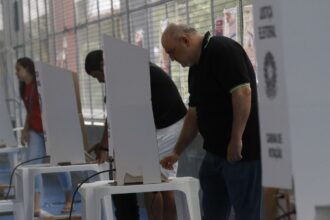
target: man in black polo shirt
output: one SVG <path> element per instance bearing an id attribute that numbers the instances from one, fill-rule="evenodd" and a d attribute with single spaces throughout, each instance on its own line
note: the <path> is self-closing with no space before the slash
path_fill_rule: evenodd
<path id="1" fill-rule="evenodd" d="M 260 220 L 261 180 L 260 149 L 256 79 L 255 74 L 251 63 L 244 50 L 237 42 L 225 37 L 212 37 L 209 32 L 201 36 L 195 29 L 186 25 L 169 24 L 162 36 L 162 44 L 172 60 L 179 62 L 183 66 L 190 66 L 188 82 L 190 96 L 188 112 L 178 141 L 171 155 L 161 160 L 162 166 L 170 170 L 173 164 L 199 131 L 204 139 L 203 147 L 207 152 L 200 170 L 200 179 L 203 192 L 203 207 L 205 220 L 229 219 L 231 206 L 235 211 L 236 220 Z"/>
<path id="2" fill-rule="evenodd" d="M 178 138 L 183 124 L 183 119 L 187 111 L 180 95 L 174 83 L 168 75 L 159 67 L 150 62 L 150 74 L 151 96 L 152 107 L 156 130 L 159 154 L 160 159 L 171 153 Z M 167 192 L 147 193 L 144 196 L 149 220 L 175 220 L 177 215 L 175 205 L 174 192 L 168 191 Z M 138 208 L 136 204 L 136 194 L 124 194 L 122 195 L 114 195 L 113 198 L 116 208 L 116 216 L 118 220 L 132 220 L 139 219 L 138 212 Z M 103 54 L 102 50 L 91 51 L 86 57 L 85 64 L 85 69 L 87 74 L 97 79 L 100 83 L 104 83 L 103 58 Z M 103 163 L 107 157 L 108 153 L 106 150 L 108 149 L 107 127 L 105 127 L 102 139 L 97 145 L 96 149 L 98 162 Z M 174 170 L 161 169 L 162 174 L 167 177 L 175 177 L 177 169 L 177 162 Z"/>

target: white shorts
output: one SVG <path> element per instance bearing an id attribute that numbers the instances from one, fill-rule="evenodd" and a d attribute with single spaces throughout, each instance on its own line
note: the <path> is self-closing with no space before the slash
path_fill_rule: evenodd
<path id="1" fill-rule="evenodd" d="M 171 153 L 178 139 L 184 122 L 184 118 L 182 118 L 182 119 L 171 125 L 165 128 L 161 129 L 157 129 L 157 138 L 158 144 L 159 156 L 160 160 Z M 161 167 L 161 173 L 166 177 L 175 177 L 177 173 L 178 163 L 177 161 L 173 166 L 174 170 L 168 170 Z"/>

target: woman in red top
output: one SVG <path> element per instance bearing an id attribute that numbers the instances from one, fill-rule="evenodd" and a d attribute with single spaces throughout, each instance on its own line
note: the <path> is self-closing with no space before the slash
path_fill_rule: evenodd
<path id="1" fill-rule="evenodd" d="M 36 77 L 36 73 L 33 61 L 30 58 L 24 57 L 17 60 L 16 67 L 16 72 L 17 76 L 20 81 L 20 95 L 24 103 L 27 112 L 24 127 L 21 134 L 21 141 L 22 145 L 28 145 L 27 150 L 27 160 L 45 156 L 46 152 L 45 143 L 41 118 L 41 113 L 39 99 L 39 95 L 37 90 Z M 60 184 L 65 191 L 65 196 L 66 200 L 62 212 L 66 213 L 70 211 L 71 203 L 71 194 L 72 186 L 71 177 L 68 172 L 59 173 Z M 37 175 L 35 180 L 36 184 L 35 191 L 34 210 L 35 216 L 40 216 L 40 189 L 42 184 L 42 180 L 41 175 Z"/>

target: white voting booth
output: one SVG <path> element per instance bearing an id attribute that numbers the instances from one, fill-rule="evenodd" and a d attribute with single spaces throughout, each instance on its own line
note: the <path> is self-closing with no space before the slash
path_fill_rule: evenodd
<path id="1" fill-rule="evenodd" d="M 254 14 L 257 56 L 258 61 L 259 97 L 262 148 L 263 176 L 263 186 L 286 188 L 294 187 L 298 220 L 305 220 L 321 219 L 315 216 L 325 216 L 328 212 L 316 207 L 329 207 L 330 201 L 330 162 L 329 158 L 330 152 L 329 142 L 330 130 L 330 72 L 329 68 L 330 58 L 330 28 L 329 17 L 330 1 L 290 0 L 254 0 Z M 315 210 L 322 210 L 322 214 L 315 213 Z"/>
<path id="2" fill-rule="evenodd" d="M 72 72 L 40 62 L 36 62 L 37 78 L 38 90 L 41 97 L 41 109 L 43 126 L 46 144 L 46 153 L 51 156 L 50 161 L 51 165 L 56 165 L 63 162 L 69 162 L 72 164 L 84 163 L 83 139 L 79 120 L 75 90 L 73 79 Z"/>
<path id="3" fill-rule="evenodd" d="M 84 153 L 82 130 L 80 125 L 78 108 L 72 72 L 40 62 L 35 62 L 37 77 L 38 90 L 40 97 L 42 116 L 42 121 L 44 130 L 46 146 L 46 151 L 50 158 L 50 164 L 31 165 L 20 167 L 16 173 L 17 180 L 16 204 L 19 215 L 18 219 L 30 220 L 33 219 L 33 212 L 34 188 L 35 176 L 41 174 L 50 173 L 80 171 L 87 171 L 92 170 L 98 172 L 108 168 L 102 165 L 92 164 L 86 164 Z M 100 175 L 101 180 L 107 179 L 107 175 Z M 58 163 L 65 163 L 67 166 L 58 166 Z"/>
<path id="4" fill-rule="evenodd" d="M 93 219 L 97 220 L 101 219 L 101 211 L 100 206 L 102 199 L 115 194 L 136 193 L 173 190 L 182 192 L 177 199 L 178 220 L 200 220 L 201 216 L 200 213 L 198 192 L 199 188 L 199 183 L 197 179 L 191 177 L 175 178 L 161 183 L 159 160 L 156 133 L 153 117 L 151 101 L 151 93 L 148 54 L 146 50 L 108 36 L 104 35 L 103 39 L 105 78 L 106 86 L 108 122 L 109 126 L 109 143 L 110 147 L 109 154 L 114 157 L 116 171 L 114 181 L 107 181 L 83 185 L 80 191 L 82 195 L 85 212 L 83 218 L 85 220 Z M 112 205 L 111 204 L 107 209 L 113 214 Z M 186 206 L 189 213 L 184 212 Z M 111 213 L 108 219 L 113 219 Z"/>
<path id="5" fill-rule="evenodd" d="M 13 166 L 17 164 L 17 157 L 18 147 L 17 142 L 15 138 L 12 125 L 10 121 L 10 117 L 5 99 L 4 92 L 0 83 L 0 154 L 8 154 L 11 158 L 11 166 Z"/>
<path id="6" fill-rule="evenodd" d="M 14 136 L 13 129 L 11 123 L 6 101 L 5 100 L 5 96 L 2 84 L 2 82 L 0 82 L 0 154 L 7 154 L 11 160 L 11 167 L 12 167 L 17 164 L 17 155 L 18 151 L 17 142 Z M 5 212 L 12 212 L 13 210 L 13 205 L 12 201 L 6 200 L 1 200 L 0 203 L 0 213 Z"/>
<path id="7" fill-rule="evenodd" d="M 3 88 L 0 83 L 0 149 L 2 148 L 13 147 L 17 147 L 17 142 L 14 136 L 12 125 L 10 121 L 10 118 L 8 110 L 6 101 L 5 100 L 5 96 Z"/>
<path id="8" fill-rule="evenodd" d="M 283 46 L 281 43 L 281 37 L 283 33 L 280 27 L 280 17 L 278 8 L 274 9 L 272 13 L 273 19 L 257 19 L 262 16 L 255 6 L 255 24 L 256 29 L 255 33 L 258 33 L 256 37 L 260 36 L 262 33 L 259 29 L 266 27 L 264 31 L 268 30 L 273 25 L 276 29 L 277 38 L 268 38 L 261 36 L 262 40 L 256 40 L 257 55 L 258 61 L 258 84 L 259 106 L 260 128 L 260 134 L 262 146 L 262 167 L 263 185 L 270 187 L 292 189 L 292 177 L 291 154 L 288 108 L 286 80 L 284 73 L 284 65 Z"/>
<path id="9" fill-rule="evenodd" d="M 116 180 L 119 185 L 123 185 L 130 176 L 135 177 L 143 177 L 143 183 L 160 183 L 160 169 L 155 126 L 154 124 L 151 101 L 151 94 L 148 51 L 119 40 L 104 36 L 104 62 L 107 102 L 109 137 L 109 145 L 114 149 L 116 172 Z"/>

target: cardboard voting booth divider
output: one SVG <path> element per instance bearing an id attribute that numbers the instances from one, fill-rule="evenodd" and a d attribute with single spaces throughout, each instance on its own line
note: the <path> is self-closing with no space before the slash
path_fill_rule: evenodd
<path id="1" fill-rule="evenodd" d="M 19 149 L 17 143 L 16 138 L 15 138 L 8 108 L 2 82 L 0 77 L 0 154 L 7 154 L 10 159 L 10 167 L 14 167 L 17 163 L 17 154 Z M 4 201 L 0 201 L 0 213 L 13 212 L 13 205 L 12 201 L 8 200 L 4 200 L 10 186 L 12 188 L 14 187 L 7 184 L 0 184 L 0 200 Z M 9 199 L 13 198 L 13 194 L 9 195 Z M 1 164 L 3 166 L 5 165 Z"/>
<path id="2" fill-rule="evenodd" d="M 330 111 L 330 76 L 329 72 L 330 30 L 329 16 L 330 1 L 287 0 L 254 0 L 254 15 L 256 39 L 255 43 L 257 52 L 258 67 L 260 116 L 262 141 L 263 185 L 282 188 L 289 188 L 293 185 L 298 220 L 307 220 L 314 219 L 315 206 L 329 206 L 330 202 L 329 188 L 330 184 L 329 160 L 330 150 L 329 143 L 330 119 L 329 115 Z"/>
<path id="3" fill-rule="evenodd" d="M 10 120 L 10 116 L 8 110 L 4 92 L 3 89 L 3 87 L 0 87 L 0 148 L 11 147 L 15 147 L 17 146 L 17 142 L 14 135 L 12 125 Z"/>
<path id="4" fill-rule="evenodd" d="M 40 95 L 40 99 L 44 132 L 46 144 L 46 153 L 51 156 L 50 161 L 53 166 L 59 163 L 66 163 L 77 164 L 85 162 L 83 149 L 84 147 L 83 136 L 78 107 L 81 104 L 78 104 L 75 88 L 72 72 L 67 70 L 49 65 L 38 61 L 36 63 L 38 91 Z"/>
<path id="5" fill-rule="evenodd" d="M 77 107 L 79 119 L 81 130 L 82 131 L 83 143 L 84 149 L 87 151 L 89 148 L 89 144 L 87 136 L 87 132 L 85 127 L 84 120 L 82 112 L 82 107 L 80 97 L 80 91 L 78 74 L 76 72 L 72 72 L 72 75 L 74 84 L 75 92 L 77 103 Z"/>
<path id="6" fill-rule="evenodd" d="M 159 160 L 156 135 L 151 102 L 151 93 L 148 52 L 144 49 L 113 38 L 105 35 L 104 34 L 103 39 L 105 78 L 106 86 L 107 106 L 109 134 L 109 146 L 113 148 L 116 168 L 116 180 L 119 185 L 126 183 L 138 181 L 143 181 L 144 184 L 149 183 L 160 183 L 160 173 Z M 112 155 L 112 149 L 108 152 Z"/>

